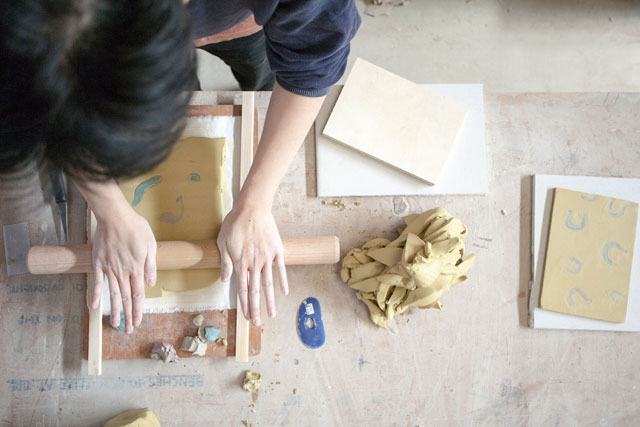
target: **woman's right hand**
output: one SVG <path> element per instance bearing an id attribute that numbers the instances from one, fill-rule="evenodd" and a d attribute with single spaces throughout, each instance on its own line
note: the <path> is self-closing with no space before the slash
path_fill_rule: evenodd
<path id="1" fill-rule="evenodd" d="M 78 183 L 78 187 L 87 201 L 97 220 L 96 231 L 92 241 L 92 252 L 94 283 L 90 284 L 91 296 L 89 304 L 90 308 L 97 308 L 102 295 L 105 276 L 108 281 L 110 292 L 111 318 L 112 326 L 116 327 L 120 325 L 121 306 L 124 313 L 126 333 L 132 333 L 134 328 L 140 325 L 142 319 L 145 293 L 145 281 L 150 286 L 156 285 L 156 240 L 148 223 L 144 218 L 134 211 L 122 194 L 114 180 L 102 183 Z"/>
<path id="2" fill-rule="evenodd" d="M 92 308 L 96 308 L 104 286 L 104 277 L 109 280 L 112 326 L 119 327 L 121 303 L 124 311 L 126 333 L 133 333 L 133 328 L 140 325 L 143 314 L 145 291 L 145 281 L 151 286 L 155 286 L 156 278 L 156 241 L 148 222 L 130 207 L 128 212 L 98 221 L 93 241 L 92 255 L 95 281 L 93 286 L 91 302 Z"/>

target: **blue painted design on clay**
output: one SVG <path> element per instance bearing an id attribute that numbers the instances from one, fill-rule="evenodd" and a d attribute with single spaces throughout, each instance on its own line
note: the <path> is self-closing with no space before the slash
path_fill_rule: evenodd
<path id="1" fill-rule="evenodd" d="M 304 345 L 310 348 L 315 349 L 321 347 L 325 342 L 325 333 L 319 301 L 316 298 L 310 297 L 302 301 L 298 311 L 298 320 L 297 324 L 299 336 Z"/>
<path id="2" fill-rule="evenodd" d="M 610 202 L 607 207 L 607 210 L 610 215 L 614 217 L 619 217 L 623 215 L 626 208 L 634 206 L 632 205 L 634 204 L 628 203 L 622 206 L 618 212 L 614 212 L 613 208 L 613 204 L 614 204 L 616 200 L 614 197 Z"/>
<path id="3" fill-rule="evenodd" d="M 182 219 L 184 212 L 184 204 L 182 200 L 182 196 L 180 196 L 176 199 L 176 203 L 180 203 L 178 215 L 171 212 L 162 212 L 158 217 L 159 220 L 167 223 L 175 225 Z"/>
<path id="4" fill-rule="evenodd" d="M 573 215 L 573 211 L 569 209 L 565 222 L 566 227 L 571 230 L 580 230 L 584 228 L 586 221 L 586 213 L 582 214 L 581 222 L 577 225 L 573 224 L 571 221 L 571 219 Z"/>
<path id="5" fill-rule="evenodd" d="M 614 242 L 608 242 L 604 245 L 603 250 L 603 258 L 607 264 L 611 265 L 615 265 L 612 261 L 609 256 L 609 251 L 612 249 L 616 249 L 624 254 L 628 253 L 626 252 L 628 251 L 621 247 L 618 243 Z"/>
<path id="6" fill-rule="evenodd" d="M 221 332 L 219 328 L 214 326 L 210 326 L 212 327 L 205 327 L 204 330 L 204 335 L 207 340 L 211 342 L 213 342 L 219 337 Z"/>
<path id="7" fill-rule="evenodd" d="M 591 197 L 585 194 L 581 194 L 581 198 L 586 201 L 588 202 L 592 202 L 598 199 L 598 195 L 591 195 Z"/>
<path id="8" fill-rule="evenodd" d="M 157 175 L 150 178 L 144 181 L 137 186 L 134 191 L 134 198 L 132 202 L 133 207 L 137 206 L 142 200 L 144 193 L 149 189 L 159 184 L 162 180 L 162 176 Z"/>
<path id="9" fill-rule="evenodd" d="M 568 296 L 570 305 L 572 306 L 574 305 L 573 294 L 577 292 L 586 304 L 590 304 L 592 302 L 581 289 L 577 288 L 573 288 L 569 290 Z"/>
<path id="10" fill-rule="evenodd" d="M 582 268 L 582 264 L 579 260 L 572 256 L 570 256 L 569 259 L 571 262 L 575 264 L 575 268 L 567 268 L 566 271 L 572 274 L 579 274 Z"/>
<path id="11" fill-rule="evenodd" d="M 625 298 L 626 299 L 625 295 L 620 292 L 616 290 L 614 290 L 609 293 L 610 300 L 611 299 L 614 303 L 618 303 L 620 301 L 618 301 L 613 297 L 617 294 L 618 295 L 623 299 L 622 301 L 623 303 Z"/>
<path id="12" fill-rule="evenodd" d="M 199 174 L 195 173 L 191 173 L 189 176 L 190 181 L 195 182 L 199 182 L 201 178 Z"/>
<path id="13" fill-rule="evenodd" d="M 119 331 L 123 331 L 125 328 L 125 321 L 124 312 L 121 311 L 120 314 L 120 322 L 118 326 L 113 328 L 115 329 Z M 112 320 L 112 316 L 110 314 L 109 319 L 109 324 L 113 326 Z"/>

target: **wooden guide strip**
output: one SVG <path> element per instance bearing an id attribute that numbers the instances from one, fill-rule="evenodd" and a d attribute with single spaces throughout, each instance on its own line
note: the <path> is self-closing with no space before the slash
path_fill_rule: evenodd
<path id="1" fill-rule="evenodd" d="M 255 96 L 254 92 L 243 92 L 242 97 L 242 113 L 241 136 L 240 165 L 240 189 L 243 186 L 249 172 L 253 160 L 254 136 L 254 112 Z M 249 322 L 242 313 L 239 296 L 237 296 L 236 337 L 236 362 L 248 362 L 249 342 Z"/>
<path id="2" fill-rule="evenodd" d="M 100 297 L 98 307 L 94 309 L 89 309 L 88 354 L 88 375 L 93 376 L 98 375 L 102 375 L 102 337 L 103 339 L 102 316 L 103 304 L 102 297 Z M 91 243 L 94 229 L 96 225 L 96 220 L 94 215 L 87 206 L 87 241 Z M 87 301 L 91 300 L 92 292 L 88 291 L 93 288 L 94 278 L 94 274 L 91 272 L 86 275 L 87 284 Z"/>

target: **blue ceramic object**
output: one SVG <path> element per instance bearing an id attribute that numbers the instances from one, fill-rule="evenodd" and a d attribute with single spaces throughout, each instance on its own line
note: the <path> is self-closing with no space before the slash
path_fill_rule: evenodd
<path id="1" fill-rule="evenodd" d="M 310 297 L 302 301 L 298 311 L 298 331 L 300 338 L 304 345 L 312 349 L 320 348 L 325 342 L 325 333 L 319 301 L 316 298 Z"/>

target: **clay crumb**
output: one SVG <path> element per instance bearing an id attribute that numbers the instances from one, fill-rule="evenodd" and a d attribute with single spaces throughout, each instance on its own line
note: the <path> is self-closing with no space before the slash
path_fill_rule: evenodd
<path id="1" fill-rule="evenodd" d="M 253 424 L 251 423 L 247 420 L 242 420 L 243 425 L 246 427 L 253 427 Z"/>
<path id="2" fill-rule="evenodd" d="M 360 206 L 360 202 L 356 202 L 358 201 L 354 202 L 355 207 L 356 206 Z"/>
<path id="3" fill-rule="evenodd" d="M 321 203 L 322 205 L 326 205 L 327 204 L 326 200 L 322 200 Z"/>
<path id="4" fill-rule="evenodd" d="M 346 210 L 346 205 L 340 200 L 336 200 L 335 198 L 332 202 L 333 206 L 335 206 L 339 208 L 342 211 Z"/>
<path id="5" fill-rule="evenodd" d="M 193 325 L 197 327 L 201 327 L 203 323 L 204 319 L 204 315 L 200 314 L 198 314 L 198 315 L 194 317 L 192 321 Z"/>
<path id="6" fill-rule="evenodd" d="M 226 338 L 217 338 L 215 341 L 215 343 L 222 345 L 226 347 L 228 345 L 227 340 Z"/>
<path id="7" fill-rule="evenodd" d="M 507 211 L 504 209 L 502 209 L 501 212 L 502 215 L 505 216 L 507 215 Z"/>
<path id="8" fill-rule="evenodd" d="M 243 386 L 242 386 L 244 390 L 252 392 L 256 391 L 260 388 L 262 381 L 262 377 L 260 373 L 254 372 L 250 370 L 246 370 L 243 382 Z"/>
<path id="9" fill-rule="evenodd" d="M 150 354 L 150 358 L 157 360 L 161 360 L 165 363 L 173 362 L 177 362 L 179 359 L 175 349 L 172 345 L 168 343 L 156 342 L 153 346 L 152 350 Z"/>
<path id="10" fill-rule="evenodd" d="M 293 390 L 293 394 L 296 395 L 298 391 L 297 388 L 294 388 Z"/>

